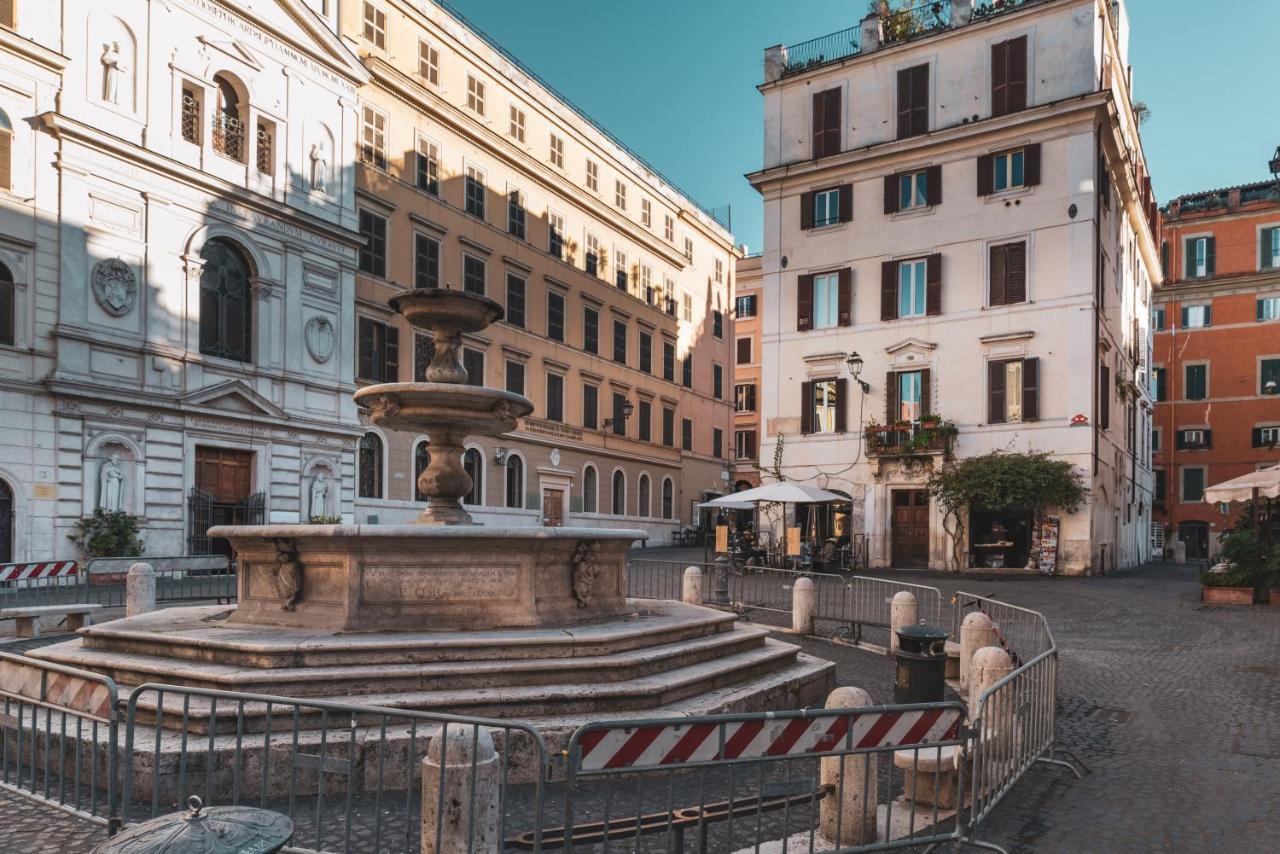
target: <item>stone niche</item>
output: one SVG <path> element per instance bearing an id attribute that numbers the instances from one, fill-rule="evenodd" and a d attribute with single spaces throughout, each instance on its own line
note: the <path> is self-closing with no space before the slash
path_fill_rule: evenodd
<path id="1" fill-rule="evenodd" d="M 278 525 L 212 528 L 209 535 L 229 539 L 238 555 L 239 605 L 230 620 L 235 623 L 358 632 L 534 628 L 604 620 L 629 615 L 634 609 L 626 602 L 625 555 L 632 539 L 599 529 L 440 527 L 416 526 Z"/>

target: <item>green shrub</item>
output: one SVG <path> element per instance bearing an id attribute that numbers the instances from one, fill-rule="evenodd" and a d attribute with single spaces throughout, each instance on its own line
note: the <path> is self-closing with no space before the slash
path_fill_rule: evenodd
<path id="1" fill-rule="evenodd" d="M 1280 585 L 1280 546 L 1259 540 L 1251 529 L 1238 530 L 1223 537 L 1219 556 L 1220 562 L 1228 566 L 1227 572 L 1218 573 L 1203 573 L 1201 579 L 1204 586 L 1217 586 L 1259 587 Z"/>
<path id="2" fill-rule="evenodd" d="M 86 558 L 105 557 L 124 557 L 139 556 L 143 554 L 144 546 L 139 536 L 140 522 L 138 517 L 125 512 L 111 512 L 98 508 L 92 516 L 81 519 L 77 524 L 76 532 L 68 536 Z"/>

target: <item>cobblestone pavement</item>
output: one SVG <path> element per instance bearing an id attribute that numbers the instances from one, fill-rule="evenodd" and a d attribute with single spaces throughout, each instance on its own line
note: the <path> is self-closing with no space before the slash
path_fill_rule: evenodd
<path id="1" fill-rule="evenodd" d="M 982 581 L 919 573 L 895 573 L 893 577 L 937 586 L 948 596 L 959 589 L 1044 611 L 1055 634 L 1061 657 L 1059 744 L 1077 754 L 1093 770 L 1080 781 L 1058 768 L 1036 768 L 1020 781 L 983 826 L 983 837 L 1016 852 L 1273 851 L 1280 788 L 1280 610 L 1265 608 L 1206 607 L 1199 603 L 1193 568 L 1162 564 L 1091 579 L 1010 579 Z M 0 791 L 0 852 L 80 852 L 102 838 L 100 830 L 71 817 Z M 889 700 L 892 669 L 889 660 L 822 640 L 801 640 L 807 652 L 836 661 L 839 683 L 863 686 L 879 701 Z M 693 553 L 648 548 L 643 557 L 696 559 Z M 778 622 L 762 614 L 758 622 Z"/>

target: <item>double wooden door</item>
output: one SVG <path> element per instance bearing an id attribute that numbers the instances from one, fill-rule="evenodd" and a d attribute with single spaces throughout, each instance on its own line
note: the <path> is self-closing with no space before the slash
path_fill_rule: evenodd
<path id="1" fill-rule="evenodd" d="M 551 527 L 561 527 L 564 523 L 564 491 L 559 489 L 544 488 L 542 501 L 543 511 L 543 525 Z"/>
<path id="2" fill-rule="evenodd" d="M 929 557 L 929 493 L 925 490 L 893 490 L 891 526 L 892 564 L 893 568 L 927 568 Z"/>

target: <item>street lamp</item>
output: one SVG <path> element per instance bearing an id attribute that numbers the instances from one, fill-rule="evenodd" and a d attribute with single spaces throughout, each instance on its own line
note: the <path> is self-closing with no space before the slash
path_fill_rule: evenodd
<path id="1" fill-rule="evenodd" d="M 634 410 L 633 404 L 628 400 L 623 403 L 621 410 L 621 420 L 624 425 L 632 414 Z M 616 422 L 614 418 L 605 418 L 602 425 L 607 429 L 613 427 Z"/>
<path id="2" fill-rule="evenodd" d="M 864 394 L 870 392 L 870 384 L 860 378 L 864 363 L 862 358 L 858 352 L 852 351 L 846 359 L 846 364 L 849 372 L 854 381 L 858 383 Z"/>

